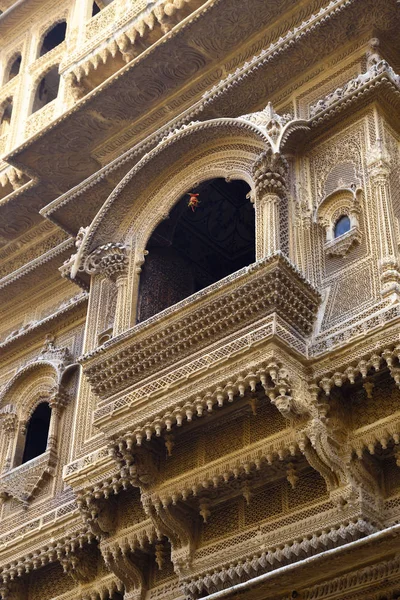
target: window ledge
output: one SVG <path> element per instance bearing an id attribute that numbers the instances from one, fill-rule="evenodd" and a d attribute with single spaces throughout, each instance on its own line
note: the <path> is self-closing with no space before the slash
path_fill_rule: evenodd
<path id="1" fill-rule="evenodd" d="M 40 486 L 47 475 L 53 476 L 54 472 L 54 468 L 56 464 L 56 454 L 54 450 L 48 449 L 42 454 L 25 463 L 10 470 L 0 476 L 0 498 L 4 501 L 9 498 L 13 498 L 18 500 L 26 506 L 29 501 Z"/>
<path id="2" fill-rule="evenodd" d="M 340 257 L 344 257 L 350 250 L 354 245 L 360 244 L 361 240 L 361 233 L 359 227 L 353 227 L 347 232 L 331 241 L 325 243 L 325 253 L 329 256 Z"/>

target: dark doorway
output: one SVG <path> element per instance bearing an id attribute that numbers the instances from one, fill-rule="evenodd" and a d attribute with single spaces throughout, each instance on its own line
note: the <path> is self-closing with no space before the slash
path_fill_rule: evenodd
<path id="1" fill-rule="evenodd" d="M 25 447 L 22 462 L 22 464 L 44 453 L 46 449 L 51 416 L 51 410 L 48 402 L 44 402 L 39 404 L 32 415 L 27 427 Z"/>
<path id="2" fill-rule="evenodd" d="M 250 264 L 255 261 L 255 220 L 254 209 L 248 197 L 250 188 L 244 181 L 238 180 L 228 182 L 223 179 L 216 179 L 202 183 L 197 189 L 189 191 L 198 194 L 199 205 L 193 209 L 188 205 L 190 194 L 185 194 L 172 209 L 170 216 L 155 229 L 147 245 L 148 255 L 143 266 L 140 284 L 138 310 L 138 322 L 143 321 L 183 299 Z"/>
<path id="3" fill-rule="evenodd" d="M 39 56 L 42 56 L 62 43 L 65 39 L 66 35 L 66 30 L 67 26 L 66 21 L 59 23 L 49 30 L 44 39 L 41 47 Z"/>

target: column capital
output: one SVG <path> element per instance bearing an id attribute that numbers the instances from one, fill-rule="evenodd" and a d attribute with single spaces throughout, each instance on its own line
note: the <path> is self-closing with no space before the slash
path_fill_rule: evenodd
<path id="1" fill-rule="evenodd" d="M 275 153 L 269 148 L 258 156 L 253 165 L 252 170 L 253 177 L 255 184 L 257 195 L 261 198 L 267 195 L 273 195 L 281 198 L 285 196 L 286 192 L 286 180 L 288 169 L 288 164 L 285 158 L 280 153 Z"/>
<path id="2" fill-rule="evenodd" d="M 386 180 L 389 176 L 391 171 L 391 158 L 382 140 L 378 138 L 375 143 L 370 149 L 367 154 L 367 163 L 369 175 L 372 181 Z"/>
<path id="3" fill-rule="evenodd" d="M 52 392 L 48 402 L 51 409 L 57 411 L 61 411 L 68 404 L 69 400 L 69 396 L 65 390 L 61 387 L 54 388 Z"/>
<path id="4" fill-rule="evenodd" d="M 114 281 L 115 281 L 122 275 L 126 274 L 129 261 L 127 251 L 127 247 L 123 243 L 115 242 L 111 242 L 104 245 L 100 246 L 89 255 L 85 261 L 84 266 L 84 270 L 89 274 L 102 274 Z"/>

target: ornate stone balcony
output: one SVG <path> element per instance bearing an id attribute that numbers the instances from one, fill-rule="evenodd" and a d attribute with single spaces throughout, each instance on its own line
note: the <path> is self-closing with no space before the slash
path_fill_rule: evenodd
<path id="1" fill-rule="evenodd" d="M 240 351 L 241 344 L 248 347 L 270 337 L 279 340 L 294 352 L 304 356 L 306 352 L 306 338 L 311 333 L 320 300 L 319 294 L 282 255 L 277 254 L 243 269 L 171 307 L 106 343 L 81 359 L 84 371 L 94 391 L 102 399 L 94 418 L 101 419 L 116 408 L 109 400 L 110 396 L 139 384 L 141 397 L 155 391 L 154 385 L 170 385 L 173 379 L 187 377 L 194 372 L 222 359 L 233 352 Z M 156 376 L 156 382 L 149 383 L 147 378 Z M 170 371 L 173 366 L 173 377 Z"/>
<path id="2" fill-rule="evenodd" d="M 14 468 L 0 476 L 0 497 L 3 501 L 9 497 L 15 498 L 25 505 L 39 487 L 46 476 L 53 474 L 56 461 L 56 455 L 54 451 L 50 449 L 44 453 L 20 466 Z"/>

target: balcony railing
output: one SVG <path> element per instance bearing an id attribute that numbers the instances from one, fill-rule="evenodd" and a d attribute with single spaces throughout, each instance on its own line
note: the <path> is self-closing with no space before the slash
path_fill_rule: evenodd
<path id="1" fill-rule="evenodd" d="M 57 98 L 50 102 L 34 113 L 29 116 L 27 120 L 25 132 L 26 138 L 28 138 L 34 135 L 39 131 L 48 125 L 56 116 Z"/>
<path id="2" fill-rule="evenodd" d="M 183 377 L 181 370 L 189 367 L 189 363 L 201 361 L 204 352 L 211 361 L 211 355 L 221 349 L 222 340 L 244 339 L 255 331 L 260 335 L 260 328 L 268 322 L 268 335 L 276 335 L 298 352 L 305 351 L 305 338 L 311 333 L 320 300 L 318 293 L 282 255 L 277 255 L 260 261 L 233 274 L 171 307 L 106 343 L 92 353 L 82 358 L 83 369 L 94 391 L 101 399 L 94 419 L 101 419 L 118 406 L 108 399 L 119 391 L 130 389 L 130 395 L 133 386 L 149 385 L 149 377 L 161 381 L 170 375 L 171 366 L 178 377 Z"/>
<path id="3" fill-rule="evenodd" d="M 45 476 L 53 474 L 54 467 L 56 463 L 56 453 L 52 450 L 47 450 L 46 452 L 23 464 L 10 470 L 0 476 L 0 496 L 4 499 L 8 497 L 15 498 L 25 504 L 40 485 Z"/>

